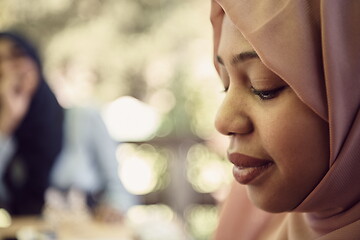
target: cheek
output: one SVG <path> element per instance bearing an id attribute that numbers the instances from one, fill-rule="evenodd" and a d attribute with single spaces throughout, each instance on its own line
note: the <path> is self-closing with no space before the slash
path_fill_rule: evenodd
<path id="1" fill-rule="evenodd" d="M 24 89 L 29 95 L 32 95 L 37 87 L 39 83 L 39 74 L 38 69 L 34 61 L 29 58 L 21 58 L 23 59 L 19 60 L 19 65 L 22 72 L 22 78 Z"/>
<path id="2" fill-rule="evenodd" d="M 303 177 L 308 177 L 310 181 L 314 181 L 324 175 L 328 167 L 329 159 L 329 148 L 328 125 L 299 100 L 293 102 L 289 102 L 289 105 L 284 107 L 285 111 L 280 109 L 273 119 L 268 119 L 267 130 L 263 132 L 264 146 L 269 155 L 275 162 L 282 173 L 290 178 Z"/>

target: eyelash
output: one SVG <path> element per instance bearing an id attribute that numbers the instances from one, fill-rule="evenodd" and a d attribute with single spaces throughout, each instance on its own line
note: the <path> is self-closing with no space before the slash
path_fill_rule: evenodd
<path id="1" fill-rule="evenodd" d="M 269 90 L 258 90 L 251 86 L 250 90 L 251 88 L 252 93 L 260 98 L 260 100 L 270 100 L 278 96 L 278 94 L 287 86 L 282 86 L 278 88 Z M 229 87 L 225 87 L 224 90 L 221 91 L 224 93 L 226 93 L 228 91 Z"/>
<path id="2" fill-rule="evenodd" d="M 286 86 L 281 86 L 281 87 L 269 90 L 258 90 L 251 86 L 251 90 L 253 94 L 257 95 L 260 99 L 261 100 L 270 100 L 278 96 L 278 95 L 285 87 Z"/>
<path id="3" fill-rule="evenodd" d="M 223 91 L 222 89 L 221 92 L 222 93 L 227 93 L 227 92 L 229 88 L 230 87 L 224 87 Z"/>

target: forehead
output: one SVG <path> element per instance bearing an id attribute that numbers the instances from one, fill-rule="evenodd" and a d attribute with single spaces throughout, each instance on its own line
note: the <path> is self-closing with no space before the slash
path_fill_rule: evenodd
<path id="1" fill-rule="evenodd" d="M 232 58 L 235 54 L 238 54 L 242 52 L 250 51 L 254 51 L 253 47 L 250 44 L 236 27 L 226 15 L 225 14 L 223 21 L 218 51 L 218 54 L 225 62 Z"/>
<path id="2" fill-rule="evenodd" d="M 10 51 L 16 47 L 14 42 L 12 40 L 5 38 L 0 38 L 0 53 L 6 53 Z"/>

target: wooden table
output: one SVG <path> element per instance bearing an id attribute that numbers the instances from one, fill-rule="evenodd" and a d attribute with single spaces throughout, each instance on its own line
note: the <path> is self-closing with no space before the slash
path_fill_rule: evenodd
<path id="1" fill-rule="evenodd" d="M 39 217 L 18 217 L 13 219 L 12 220 L 12 224 L 6 228 L 0 228 L 0 239 L 4 239 L 8 237 L 14 237 L 20 234 L 24 234 L 28 236 L 32 234 L 38 236 L 49 236 L 45 238 L 38 237 L 38 239 L 70 240 L 86 240 L 84 239 L 93 240 L 137 240 L 133 230 L 125 223 L 105 223 L 89 219 L 84 221 L 70 221 L 58 223 L 55 227 L 51 226 Z"/>

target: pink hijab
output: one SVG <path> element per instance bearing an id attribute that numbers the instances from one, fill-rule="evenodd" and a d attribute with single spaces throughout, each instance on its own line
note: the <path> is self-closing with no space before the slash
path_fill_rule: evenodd
<path id="1" fill-rule="evenodd" d="M 297 94 L 302 101 L 321 117 L 330 123 L 330 149 L 329 170 L 322 180 L 298 207 L 292 213 L 276 214 L 261 213 L 256 225 L 250 225 L 245 229 L 229 221 L 240 221 L 241 215 L 231 209 L 237 209 L 241 201 L 246 205 L 251 203 L 241 200 L 237 201 L 242 187 L 235 184 L 233 190 L 224 206 L 218 229 L 215 238 L 220 240 L 233 239 L 259 239 L 262 231 L 269 230 L 274 239 L 304 239 L 304 236 L 321 239 L 360 239 L 360 112 L 360 0 L 276 0 L 272 1 L 256 0 L 212 0 L 211 18 L 214 30 L 214 51 L 217 52 L 223 17 L 225 13 L 252 45 L 265 65 L 285 80 Z M 249 229 L 248 237 L 238 238 Z M 276 226 L 275 221 L 278 227 L 271 230 L 263 226 Z M 227 233 L 230 237 L 224 238 Z"/>

